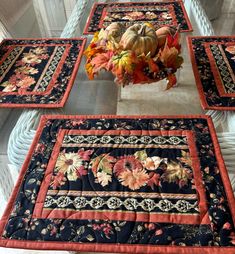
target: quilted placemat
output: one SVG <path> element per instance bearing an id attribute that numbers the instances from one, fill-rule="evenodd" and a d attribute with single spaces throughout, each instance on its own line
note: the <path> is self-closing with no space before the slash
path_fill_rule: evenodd
<path id="1" fill-rule="evenodd" d="M 105 28 L 109 25 L 114 22 L 119 22 L 123 23 L 127 27 L 139 23 L 146 22 L 150 23 L 157 29 L 163 26 L 176 26 L 180 25 L 180 32 L 187 32 L 192 31 L 192 27 L 188 17 L 182 1 L 169 1 L 159 2 L 139 2 L 111 3 L 107 4 L 103 3 L 95 3 L 91 11 L 87 24 L 85 28 L 84 34 L 92 34 L 102 28 Z"/>
<path id="2" fill-rule="evenodd" d="M 235 110 L 235 36 L 211 36 L 207 37 L 188 37 L 188 43 L 195 77 L 201 100 L 202 105 L 204 109 L 225 110 Z"/>
<path id="3" fill-rule="evenodd" d="M 154 117 L 100 116 L 43 116 L 35 138 L 23 167 L 17 184 L 0 223 L 0 245 L 7 247 L 85 251 L 139 253 L 175 253 L 180 254 L 223 253 L 230 254 L 235 253 L 235 204 L 232 190 L 211 119 L 205 116 Z"/>
<path id="4" fill-rule="evenodd" d="M 52 108 L 63 107 L 66 101 L 72 87 L 79 66 L 86 40 L 82 38 L 68 39 L 56 39 L 5 39 L 0 45 L 0 107 L 25 107 L 48 108 Z"/>

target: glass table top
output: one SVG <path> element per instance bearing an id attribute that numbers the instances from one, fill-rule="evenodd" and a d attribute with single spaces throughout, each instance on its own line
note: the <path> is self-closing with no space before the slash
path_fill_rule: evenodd
<path id="1" fill-rule="evenodd" d="M 178 87 L 165 91 L 166 81 L 161 81 L 156 83 L 145 85 L 132 85 L 122 88 L 118 91 L 118 87 L 114 82 L 113 76 L 109 73 L 103 73 L 99 75 L 92 82 L 88 79 L 84 69 L 85 57 L 82 58 L 79 70 L 71 92 L 65 107 L 62 109 L 64 114 L 124 114 L 128 115 L 137 114 L 197 114 L 202 113 L 199 97 L 197 91 L 187 48 L 186 39 L 186 35 L 200 35 L 199 26 L 193 17 L 190 4 L 186 4 L 187 13 L 192 24 L 194 31 L 190 33 L 182 33 L 182 54 L 184 58 L 184 62 L 183 67 L 180 72 L 179 83 Z M 40 38 L 59 37 L 68 21 L 73 9 L 76 5 L 77 1 L 73 0 L 62 1 L 54 0 L 44 1 L 34 0 L 23 1 L 27 9 L 19 20 L 11 27 L 10 32 L 13 38 Z M 84 28 L 86 24 L 90 11 L 94 2 L 101 3 L 107 2 L 109 3 L 117 1 L 82 1 L 78 3 L 81 5 L 86 2 L 84 10 L 74 34 L 73 37 L 87 37 L 87 46 L 93 35 L 83 35 Z M 118 92 L 119 92 L 122 94 L 118 101 Z M 130 2 L 128 1 L 119 1 L 117 2 Z M 31 24 L 31 29 L 27 26 Z"/>

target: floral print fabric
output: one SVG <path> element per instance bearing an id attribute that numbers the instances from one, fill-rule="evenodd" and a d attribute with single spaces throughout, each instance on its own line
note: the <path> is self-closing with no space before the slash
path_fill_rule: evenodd
<path id="1" fill-rule="evenodd" d="M 118 22 L 122 23 L 127 27 L 138 23 L 145 22 L 150 23 L 157 29 L 163 26 L 172 26 L 176 27 L 180 24 L 181 32 L 187 32 L 192 30 L 192 29 L 182 2 L 180 1 L 166 1 L 164 2 L 151 2 L 139 3 L 135 2 L 131 3 L 116 3 L 104 4 L 100 3 L 94 5 L 86 28 L 84 33 L 93 33 L 100 30 L 101 28 L 105 28 L 113 22 Z"/>
<path id="2" fill-rule="evenodd" d="M 218 149 L 213 136 L 212 122 L 207 117 L 163 118 L 85 117 L 43 116 L 30 158 L 22 170 L 22 181 L 15 195 L 15 201 L 10 204 L 0 224 L 1 245 L 22 247 L 26 240 L 28 246 L 41 249 L 52 248 L 58 249 L 95 251 L 98 245 L 100 251 L 111 250 L 118 252 L 117 246 L 130 253 L 129 245 L 136 247 L 135 252 L 162 253 L 167 245 L 167 253 L 198 253 L 197 247 L 202 252 L 207 248 L 212 248 L 216 254 L 223 250 L 231 253 L 235 250 L 234 243 L 234 227 L 233 200 L 229 198 L 229 187 L 225 180 L 225 173 Z M 207 212 L 200 216 L 205 207 Z M 199 201 L 204 198 L 203 204 Z"/>
<path id="3" fill-rule="evenodd" d="M 22 40 L 4 40 L 0 47 L 0 72 L 1 76 L 0 81 L 0 107 L 62 107 L 67 99 L 67 91 L 70 91 L 73 83 L 72 75 L 77 71 L 81 56 L 84 44 L 84 39 L 73 40 L 61 39 L 47 40 L 39 39 L 32 40 L 28 39 Z"/>

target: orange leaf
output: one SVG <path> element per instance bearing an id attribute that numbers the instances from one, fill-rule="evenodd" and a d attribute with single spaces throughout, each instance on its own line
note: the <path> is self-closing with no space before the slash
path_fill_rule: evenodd
<path id="1" fill-rule="evenodd" d="M 159 68 L 157 64 L 156 64 L 152 58 L 151 57 L 148 61 L 149 68 L 151 72 L 159 72 Z"/>
<path id="2" fill-rule="evenodd" d="M 93 68 L 91 63 L 86 63 L 85 68 L 89 79 L 92 80 L 94 79 L 94 74 L 96 73 L 93 72 Z"/>
<path id="3" fill-rule="evenodd" d="M 152 173 L 154 174 L 150 175 L 150 179 L 148 180 L 147 185 L 151 187 L 152 190 L 154 190 L 154 185 L 159 186 L 160 175 L 156 173 Z"/>
<path id="4" fill-rule="evenodd" d="M 168 90 L 172 87 L 176 85 L 177 81 L 175 74 L 172 74 L 168 75 L 167 79 L 168 81 L 166 90 Z"/>
<path id="5" fill-rule="evenodd" d="M 93 58 L 96 54 L 100 53 L 104 53 L 106 51 L 101 47 L 96 47 L 96 44 L 91 43 L 88 47 L 84 52 L 84 54 L 87 58 L 89 60 Z"/>
<path id="6" fill-rule="evenodd" d="M 109 70 L 108 65 L 109 67 L 109 62 L 113 55 L 113 52 L 111 51 L 107 51 L 106 53 L 102 53 L 98 54 L 91 60 L 91 64 L 93 67 L 93 72 L 97 73 L 99 71 L 102 69 L 104 69 L 108 71 Z"/>
<path id="7" fill-rule="evenodd" d="M 175 47 L 169 48 L 169 47 L 166 42 L 164 49 L 159 51 L 159 57 L 161 61 L 164 65 L 164 66 L 168 68 L 172 68 L 173 70 L 177 70 L 182 64 L 183 63 L 183 59 L 180 55 L 179 57 L 179 52 Z"/>

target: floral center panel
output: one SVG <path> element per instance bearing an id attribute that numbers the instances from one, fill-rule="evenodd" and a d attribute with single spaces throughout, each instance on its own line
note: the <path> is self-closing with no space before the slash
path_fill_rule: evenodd
<path id="1" fill-rule="evenodd" d="M 133 6 L 128 7 L 128 6 L 118 8 L 108 7 L 104 9 L 101 20 L 99 26 L 101 28 L 105 28 L 113 22 L 119 22 L 123 23 L 128 27 L 135 24 L 140 23 L 140 24 L 144 21 L 150 23 L 156 28 L 167 25 L 172 26 L 176 26 L 178 25 L 173 5 L 164 5 L 162 6 L 139 6 L 131 7 Z"/>
<path id="2" fill-rule="evenodd" d="M 235 97 L 235 43 L 227 43 L 223 44 L 214 42 L 216 43 L 205 43 L 205 46 L 206 50 L 211 66 L 211 68 L 215 77 L 215 82 L 219 92 L 221 96 L 230 97 Z"/>
<path id="3" fill-rule="evenodd" d="M 167 2 L 153 2 L 139 3 L 135 2 L 131 3 L 121 3 L 99 4 L 95 4 L 93 7 L 88 24 L 85 30 L 85 33 L 93 33 L 101 29 L 101 28 L 105 28 L 114 22 L 118 22 L 123 23 L 127 28 L 135 24 L 145 22 L 149 22 L 157 29 L 163 26 L 178 26 L 180 23 L 181 31 L 188 31 L 192 28 L 183 5 L 181 1 L 177 1 L 173 2 L 165 1 Z"/>
<path id="4" fill-rule="evenodd" d="M 56 79 L 59 75 L 57 66 L 61 66 L 64 61 L 63 56 L 68 53 L 68 49 L 69 45 L 55 46 L 39 46 L 16 46 L 11 47 L 5 60 L 0 66 L 0 91 L 3 93 L 9 92 L 25 94 L 42 93 L 47 91 L 51 87 L 55 84 Z"/>
<path id="5" fill-rule="evenodd" d="M 208 224 L 209 220 L 201 176 L 199 162 L 192 132 L 188 131 L 169 131 L 165 132 L 151 131 L 147 132 L 111 130 L 107 132 L 102 130 L 78 131 L 69 131 L 61 130 L 52 156 L 46 172 L 48 180 L 42 183 L 34 213 L 35 217 L 54 218 L 65 218 L 70 217 L 84 219 L 103 219 L 107 216 L 112 219 L 117 220 L 124 219 L 128 221 L 168 222 L 170 217 L 173 223 L 198 224 Z"/>

